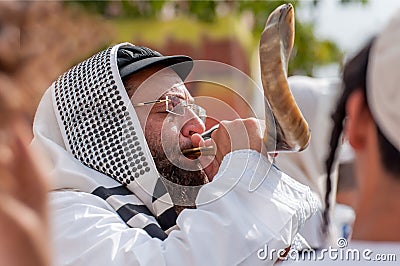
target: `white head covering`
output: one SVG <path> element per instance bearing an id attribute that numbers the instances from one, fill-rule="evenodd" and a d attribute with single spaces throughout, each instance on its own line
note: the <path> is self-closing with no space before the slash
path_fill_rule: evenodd
<path id="1" fill-rule="evenodd" d="M 175 225 L 176 215 L 171 198 L 160 178 L 142 131 L 139 121 L 121 80 L 117 63 L 117 53 L 119 49 L 133 47 L 130 43 L 119 44 L 102 51 L 72 68 L 57 79 L 45 93 L 41 101 L 36 114 L 34 124 L 34 138 L 33 143 L 42 146 L 53 162 L 54 189 L 73 189 L 94 194 L 106 200 L 131 227 L 140 227 L 144 229 L 152 236 L 162 238 L 167 236 L 163 233 Z"/>
<path id="2" fill-rule="evenodd" d="M 387 139 L 400 151 L 400 69 L 400 9 L 395 15 L 374 42 L 373 46 L 370 53 L 368 66 L 367 85 L 367 94 L 369 106 L 372 114 L 377 124 Z"/>

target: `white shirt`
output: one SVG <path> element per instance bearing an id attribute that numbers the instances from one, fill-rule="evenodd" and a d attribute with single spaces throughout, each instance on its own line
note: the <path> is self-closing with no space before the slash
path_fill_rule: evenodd
<path id="1" fill-rule="evenodd" d="M 267 245 L 271 248 L 284 248 L 289 246 L 302 223 L 317 209 L 316 203 L 308 187 L 302 185 L 273 167 L 265 157 L 254 151 L 242 150 L 227 154 L 214 181 L 201 188 L 196 201 L 198 209 L 185 209 L 177 219 L 178 229 L 171 232 L 166 240 L 162 241 L 151 237 L 142 229 L 128 227 L 108 203 L 100 198 L 88 193 L 73 191 L 62 191 L 52 192 L 50 198 L 54 260 L 55 265 L 199 265 L 272 265 L 276 257 L 266 260 L 259 259 L 258 251 Z"/>

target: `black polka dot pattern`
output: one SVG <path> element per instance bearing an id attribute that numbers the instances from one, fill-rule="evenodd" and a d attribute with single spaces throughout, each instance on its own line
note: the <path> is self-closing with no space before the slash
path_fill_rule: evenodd
<path id="1" fill-rule="evenodd" d="M 69 70 L 55 82 L 55 95 L 56 105 L 67 139 L 67 145 L 73 156 L 87 166 L 93 169 L 110 176 L 124 185 L 129 184 L 142 175 L 150 171 L 149 165 L 143 152 L 130 114 L 127 110 L 127 104 L 123 100 L 115 82 L 111 68 L 111 48 L 97 54 Z"/>

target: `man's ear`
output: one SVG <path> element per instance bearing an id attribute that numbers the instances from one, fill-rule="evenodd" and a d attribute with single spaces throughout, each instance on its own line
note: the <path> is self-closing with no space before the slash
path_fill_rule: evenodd
<path id="1" fill-rule="evenodd" d="M 350 94 L 346 104 L 346 118 L 345 131 L 350 144 L 355 150 L 359 150 L 364 148 L 366 143 L 367 138 L 368 126 L 371 123 L 372 119 L 370 112 L 365 101 L 364 93 L 360 90 L 357 90 Z"/>

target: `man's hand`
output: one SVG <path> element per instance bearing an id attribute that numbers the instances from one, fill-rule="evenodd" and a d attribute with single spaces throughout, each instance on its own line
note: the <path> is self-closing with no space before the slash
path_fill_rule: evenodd
<path id="1" fill-rule="evenodd" d="M 217 148 L 216 159 L 220 164 L 223 159 L 225 155 L 235 150 L 248 149 L 257 150 L 255 151 L 261 152 L 263 145 L 263 137 L 259 120 L 252 118 L 246 119 L 238 119 L 231 121 L 221 121 L 219 129 L 213 132 L 211 136 L 212 140 L 214 141 Z"/>
<path id="2" fill-rule="evenodd" d="M 259 120 L 252 118 L 245 119 L 238 119 L 231 121 L 221 121 L 219 128 L 212 133 L 211 139 L 203 140 L 199 134 L 194 134 L 192 137 L 192 141 L 195 146 L 212 146 L 216 147 L 216 154 L 211 163 L 209 156 L 202 156 L 199 158 L 201 163 L 206 166 L 204 170 L 211 181 L 218 171 L 220 165 L 225 155 L 235 150 L 248 149 L 256 150 L 261 153 L 263 149 L 263 136 L 262 125 Z"/>
<path id="3" fill-rule="evenodd" d="M 43 165 L 44 158 L 40 156 L 37 152 L 33 153 L 29 148 L 30 135 L 29 137 L 30 128 L 25 125 L 25 121 L 16 119 L 7 129 L 1 128 L 2 138 L 0 142 L 0 150 L 2 150 L 0 161 L 0 232 L 2 239 L 0 246 L 0 259 L 3 265 L 50 265 L 50 256 L 48 232 L 47 209 L 46 201 L 47 197 L 48 186 L 46 178 L 44 174 Z"/>

